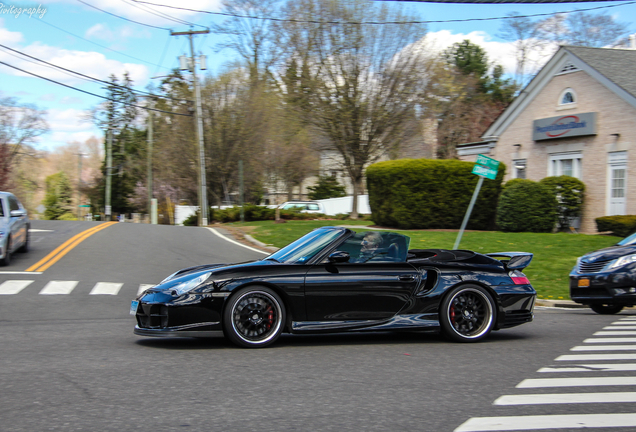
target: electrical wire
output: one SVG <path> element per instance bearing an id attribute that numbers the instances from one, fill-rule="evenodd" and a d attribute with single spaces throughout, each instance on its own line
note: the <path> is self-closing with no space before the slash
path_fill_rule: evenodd
<path id="1" fill-rule="evenodd" d="M 627 5 L 636 4 L 636 1 L 629 1 L 618 4 L 579 9 L 575 9 L 567 11 L 522 15 L 518 15 L 501 17 L 477 18 L 442 20 L 402 21 L 384 21 L 380 22 L 370 21 L 328 21 L 310 20 L 288 19 L 268 17 L 260 17 L 248 15 L 235 14 L 224 12 L 215 12 L 203 10 L 199 10 L 167 5 L 163 5 L 141 0 L 130 0 L 136 3 L 146 4 L 156 6 L 207 14 L 252 19 L 276 21 L 277 22 L 289 22 L 311 24 L 361 25 L 395 25 L 418 24 L 452 23 L 461 22 L 503 20 L 519 18 L 530 18 L 578 12 L 583 12 L 595 10 L 611 8 Z"/>
<path id="2" fill-rule="evenodd" d="M 170 111 L 161 110 L 123 102 L 84 90 L 62 83 L 57 81 L 14 66 L 0 60 L 0 64 L 4 65 L 22 72 L 39 78 L 83 93 L 100 98 L 119 103 L 123 105 L 135 107 L 140 109 L 164 113 L 174 115 L 186 116 L 191 117 L 191 114 L 187 114 L 177 113 Z"/>
<path id="3" fill-rule="evenodd" d="M 54 28 L 58 30 L 66 33 L 76 38 L 80 39 L 104 49 L 114 52 L 118 54 L 129 58 L 135 60 L 154 66 L 169 70 L 171 68 L 167 68 L 155 63 L 149 62 L 145 60 L 129 55 L 92 41 L 72 33 L 66 30 L 56 26 L 44 20 L 38 20 L 36 21 L 45 24 Z"/>
<path id="4" fill-rule="evenodd" d="M 193 26 L 197 26 L 206 28 L 207 27 L 200 24 L 193 23 L 177 18 L 171 16 L 155 10 L 147 6 L 138 5 L 133 3 L 128 0 L 120 0 L 129 5 L 139 9 L 145 12 L 150 13 L 157 16 L 180 24 Z"/>
<path id="5" fill-rule="evenodd" d="M 130 22 L 149 27 L 168 31 L 171 29 L 167 28 L 161 27 L 148 24 L 129 19 L 101 9 L 82 0 L 76 0 L 79 2 L 85 5 L 107 14 L 121 19 Z"/>
<path id="6" fill-rule="evenodd" d="M 186 99 L 174 98 L 167 96 L 163 96 L 154 94 L 140 90 L 132 89 L 128 87 L 120 85 L 93 77 L 84 74 L 76 71 L 59 66 L 38 58 L 27 54 L 4 45 L 0 43 L 0 48 L 3 48 L 19 54 L 30 59 L 32 59 L 42 63 L 50 67 L 59 69 L 67 73 L 74 74 L 88 80 L 90 80 L 116 87 L 129 90 L 142 95 L 152 96 L 158 98 L 167 99 L 182 102 L 193 102 Z"/>

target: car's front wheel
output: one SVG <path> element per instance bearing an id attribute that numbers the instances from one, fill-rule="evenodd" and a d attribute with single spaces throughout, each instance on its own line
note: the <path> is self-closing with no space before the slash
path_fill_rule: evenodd
<path id="1" fill-rule="evenodd" d="M 240 290 L 230 298 L 223 315 L 224 333 L 234 343 L 242 347 L 255 348 L 268 346 L 277 340 L 282 332 L 285 320 L 285 310 L 283 302 L 277 294 L 270 288 L 258 286 L 251 286 Z"/>
<path id="2" fill-rule="evenodd" d="M 623 309 L 623 306 L 619 305 L 605 304 L 591 304 L 590 307 L 593 311 L 599 314 L 606 315 L 610 315 L 618 313 Z"/>
<path id="3" fill-rule="evenodd" d="M 487 336 L 494 327 L 496 314 L 494 300 L 485 288 L 475 285 L 462 285 L 451 290 L 442 302 L 440 313 L 440 325 L 445 336 L 455 341 L 462 342 L 476 342 Z"/>
<path id="4" fill-rule="evenodd" d="M 6 244 L 6 248 L 4 256 L 4 258 L 0 259 L 0 266 L 7 266 L 10 264 L 11 260 L 11 255 L 12 241 L 11 237 L 8 237 Z"/>

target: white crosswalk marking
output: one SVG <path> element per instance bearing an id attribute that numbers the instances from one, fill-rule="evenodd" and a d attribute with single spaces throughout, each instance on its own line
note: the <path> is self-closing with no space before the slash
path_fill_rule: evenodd
<path id="1" fill-rule="evenodd" d="M 564 367 L 545 367 L 538 370 L 541 373 L 550 373 L 555 372 L 559 373 L 568 372 L 603 372 L 626 371 L 636 371 L 636 363 L 625 363 L 621 364 L 582 364 Z"/>
<path id="2" fill-rule="evenodd" d="M 50 281 L 40 292 L 39 294 L 44 295 L 61 295 L 70 294 L 77 285 L 79 281 Z"/>
<path id="3" fill-rule="evenodd" d="M 636 343 L 636 338 L 596 338 L 592 339 L 586 339 L 582 342 L 587 343 Z"/>
<path id="4" fill-rule="evenodd" d="M 627 403 L 636 402 L 636 392 L 606 392 L 602 393 L 568 393 L 546 394 L 507 395 L 502 396 L 495 401 L 493 405 L 526 405 L 549 404 L 565 404 L 588 403 Z"/>
<path id="5" fill-rule="evenodd" d="M 636 377 L 585 377 L 583 378 L 556 378 L 534 379 L 528 379 L 524 380 L 515 387 L 517 388 L 542 388 L 565 387 L 596 386 L 615 386 L 636 385 Z"/>
<path id="6" fill-rule="evenodd" d="M 98 282 L 94 287 L 89 294 L 92 295 L 118 295 L 119 291 L 123 285 L 123 283 Z"/>
<path id="7" fill-rule="evenodd" d="M 628 336 L 632 336 L 636 335 L 636 331 L 600 331 L 595 333 L 594 332 L 594 336 L 624 336 L 622 335 Z"/>
<path id="8" fill-rule="evenodd" d="M 141 284 L 140 283 L 139 288 L 137 292 L 137 295 L 139 295 L 144 291 L 152 287 L 157 286 L 154 284 Z"/>
<path id="9" fill-rule="evenodd" d="M 3 282 L 0 286 L 0 295 L 12 295 L 17 294 L 33 282 L 33 280 L 10 280 Z"/>
<path id="10" fill-rule="evenodd" d="M 472 418 L 454 430 L 457 432 L 514 431 L 523 430 L 562 429 L 568 428 L 573 429 L 585 428 L 634 427 L 636 424 L 636 414 L 580 414 L 525 416 L 496 417 Z"/>
<path id="11" fill-rule="evenodd" d="M 581 361 L 604 360 L 636 360 L 636 354 L 580 354 L 578 355 L 564 355 L 560 356 L 555 359 L 557 361 Z"/>
<path id="12" fill-rule="evenodd" d="M 570 351 L 614 351 L 621 350 L 625 351 L 630 350 L 636 350 L 636 345 L 594 345 L 590 346 L 577 346 L 570 349 Z"/>
<path id="13" fill-rule="evenodd" d="M 620 326 L 616 326 L 613 324 L 610 326 L 604 327 L 603 330 L 620 330 L 618 331 L 627 330 L 636 330 L 636 326 L 632 325 L 623 325 L 626 323 L 619 323 L 621 324 Z"/>
<path id="14" fill-rule="evenodd" d="M 636 324 L 634 322 L 626 321 L 615 321 L 617 322 L 613 322 L 611 325 L 629 326 Z"/>

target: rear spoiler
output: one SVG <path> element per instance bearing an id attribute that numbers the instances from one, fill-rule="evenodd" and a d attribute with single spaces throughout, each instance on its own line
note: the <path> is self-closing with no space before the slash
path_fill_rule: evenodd
<path id="1" fill-rule="evenodd" d="M 496 253 L 489 253 L 485 255 L 498 259 L 498 257 L 508 258 L 508 260 L 500 260 L 506 268 L 513 270 L 521 270 L 525 268 L 529 265 L 533 258 L 533 254 L 525 252 L 500 252 Z"/>

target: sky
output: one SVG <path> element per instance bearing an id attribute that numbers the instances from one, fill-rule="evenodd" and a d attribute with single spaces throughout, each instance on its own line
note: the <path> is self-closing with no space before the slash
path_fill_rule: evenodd
<path id="1" fill-rule="evenodd" d="M 0 1 L 0 46 L 0 61 L 46 78 L 92 93 L 104 95 L 103 85 L 54 69 L 10 51 L 6 47 L 104 81 L 113 73 L 119 77 L 128 70 L 136 89 L 145 90 L 151 82 L 159 85 L 160 77 L 179 65 L 178 56 L 189 53 L 188 39 L 184 36 L 170 36 L 170 31 L 189 31 L 189 25 L 169 20 L 165 16 L 205 26 L 223 22 L 223 16 L 177 10 L 137 3 L 132 0 L 52 0 L 40 1 Z M 425 21 L 471 20 L 475 21 L 428 23 L 428 36 L 440 50 L 466 38 L 486 49 L 490 59 L 504 66 L 508 73 L 514 73 L 514 56 L 511 44 L 498 37 L 503 20 L 480 20 L 476 19 L 504 17 L 512 11 L 523 15 L 543 14 L 617 5 L 604 9 L 618 21 L 629 25 L 630 32 L 636 32 L 636 27 L 632 21 L 636 14 L 636 2 L 593 2 L 546 4 L 472 4 L 422 3 L 392 1 L 389 6 L 401 4 Z M 47 112 L 46 117 L 50 131 L 38 139 L 36 148 L 49 151 L 71 142 L 83 142 L 93 136 L 102 139 L 104 134 L 87 119 L 87 112 L 99 105 L 103 99 L 53 83 L 0 64 L 0 97 L 15 97 L 19 102 L 33 104 Z M 217 49 L 224 36 L 211 34 L 195 36 L 195 51 L 208 57 L 208 74 L 217 75 L 234 56 L 231 51 Z M 222 11 L 221 0 L 147 0 L 153 3 L 216 12 Z"/>

